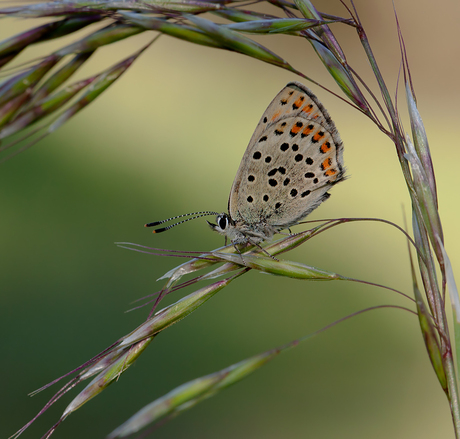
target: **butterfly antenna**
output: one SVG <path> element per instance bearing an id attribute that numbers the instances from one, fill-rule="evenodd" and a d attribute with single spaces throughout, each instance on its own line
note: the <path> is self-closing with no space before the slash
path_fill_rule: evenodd
<path id="1" fill-rule="evenodd" d="M 144 227 L 148 227 L 157 226 L 166 222 L 179 218 L 191 216 L 190 217 L 178 222 L 163 228 L 153 230 L 153 233 L 160 233 L 170 229 L 176 226 L 191 220 L 205 216 L 214 215 L 218 215 L 218 212 L 208 211 L 203 211 L 201 212 L 197 212 L 185 214 L 180 215 L 173 217 L 160 221 L 149 223 L 144 225 Z"/>

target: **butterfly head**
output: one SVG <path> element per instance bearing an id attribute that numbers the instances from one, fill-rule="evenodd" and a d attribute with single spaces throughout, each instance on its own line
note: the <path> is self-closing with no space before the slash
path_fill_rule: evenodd
<path id="1" fill-rule="evenodd" d="M 224 236 L 228 237 L 231 241 L 235 243 L 246 242 L 247 240 L 243 233 L 240 232 L 236 226 L 235 223 L 229 215 L 225 213 L 222 213 L 216 216 L 216 225 L 208 221 L 207 222 L 211 228 L 211 229 Z"/>
<path id="2" fill-rule="evenodd" d="M 255 244 L 270 239 L 277 230 L 277 229 L 262 222 L 253 224 L 248 224 L 239 222 L 235 222 L 229 214 L 223 213 L 216 216 L 216 225 L 207 221 L 210 227 L 215 231 L 229 239 L 234 244 L 246 244 L 250 243 Z"/>
<path id="3" fill-rule="evenodd" d="M 221 234 L 226 235 L 231 227 L 235 225 L 234 224 L 231 218 L 228 214 L 224 213 L 222 213 L 216 216 L 216 222 L 218 224 L 214 224 L 208 221 L 207 222 L 212 229 L 217 232 Z"/>

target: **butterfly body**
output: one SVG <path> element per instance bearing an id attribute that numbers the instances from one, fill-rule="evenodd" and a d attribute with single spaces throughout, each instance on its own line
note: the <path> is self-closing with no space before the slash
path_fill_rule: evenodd
<path id="1" fill-rule="evenodd" d="M 298 223 L 329 197 L 328 191 L 331 187 L 344 179 L 343 144 L 332 120 L 324 107 L 309 89 L 297 82 L 291 82 L 278 94 L 265 111 L 251 139 L 243 157 L 232 186 L 228 204 L 229 212 L 218 215 L 216 224 L 209 223 L 214 230 L 230 239 L 233 244 L 251 243 L 256 244 L 272 238 L 274 234 Z"/>

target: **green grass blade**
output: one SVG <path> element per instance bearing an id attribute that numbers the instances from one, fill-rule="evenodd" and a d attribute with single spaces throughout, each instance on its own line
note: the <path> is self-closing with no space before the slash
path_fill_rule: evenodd
<path id="1" fill-rule="evenodd" d="M 193 13 L 197 13 L 208 12 L 218 10 L 223 7 L 218 3 L 214 3 L 202 1 L 193 0 L 179 1 L 155 1 L 149 0 L 148 4 L 152 5 L 155 10 L 163 12 L 172 12 Z"/>
<path id="2" fill-rule="evenodd" d="M 296 32 L 318 26 L 322 24 L 330 23 L 330 21 L 299 19 L 287 18 L 285 19 L 266 19 L 234 23 L 226 25 L 227 28 L 241 32 L 260 34 L 293 33 L 296 34 Z"/>
<path id="3" fill-rule="evenodd" d="M 431 316 L 426 307 L 421 294 L 415 282 L 413 286 L 420 326 L 429 358 L 443 390 L 447 393 L 448 391 L 446 374 L 445 373 L 439 342 L 436 336 L 436 331 L 433 324 Z"/>
<path id="4" fill-rule="evenodd" d="M 193 259 L 174 268 L 158 279 L 170 279 L 170 282 L 167 286 L 169 289 L 171 285 L 179 280 L 183 276 L 213 265 L 217 263 L 221 262 L 221 254 L 224 253 L 234 254 L 236 251 L 233 245 L 229 245 L 218 249 L 213 252 L 202 254 L 201 256 L 207 259 Z M 306 241 L 311 237 L 315 230 L 319 229 L 321 226 L 314 228 L 314 229 L 291 235 L 276 241 L 270 244 L 265 248 L 270 254 L 275 255 L 289 251 L 297 247 Z M 245 249 L 244 257 L 249 254 L 254 247 L 253 246 Z M 240 266 L 241 262 L 241 258 L 238 254 L 239 259 L 236 259 L 236 265 Z M 220 257 L 213 256 L 213 253 L 219 253 Z"/>
<path id="5" fill-rule="evenodd" d="M 88 25 L 100 20 L 101 16 L 90 16 L 86 17 L 80 17 L 65 19 L 37 27 L 4 40 L 0 42 L 0 67 L 6 64 L 10 61 L 25 48 L 36 43 L 61 37 L 77 31 Z"/>
<path id="6" fill-rule="evenodd" d="M 2 130 L 0 132 L 0 140 L 14 134 L 28 127 L 61 108 L 68 102 L 78 93 L 84 88 L 88 86 L 95 78 L 95 77 L 83 80 L 69 86 L 49 96 L 36 105 L 25 112 Z"/>
<path id="7" fill-rule="evenodd" d="M 29 105 L 39 102 L 46 98 L 55 90 L 70 78 L 90 57 L 94 52 L 84 52 L 86 53 L 79 54 L 75 56 L 60 69 L 52 75 L 41 85 L 39 89 L 34 92 L 34 95 Z"/>
<path id="8" fill-rule="evenodd" d="M 315 280 L 344 280 L 346 278 L 337 274 L 296 262 L 282 260 L 278 261 L 264 256 L 249 254 L 237 255 L 239 254 L 228 254 L 217 252 L 211 252 L 214 256 L 219 257 L 226 261 L 241 265 L 267 273 L 298 279 Z"/>
<path id="9" fill-rule="evenodd" d="M 145 29 L 154 30 L 161 32 L 167 35 L 193 43 L 211 47 L 224 48 L 223 46 L 200 30 L 190 26 L 175 24 L 177 23 L 171 23 L 165 20 L 140 14 L 128 12 L 121 12 L 120 15 L 127 20 Z"/>
<path id="10" fill-rule="evenodd" d="M 180 299 L 180 300 L 156 313 L 152 318 L 142 324 L 123 339 L 119 347 L 130 346 L 139 341 L 152 336 L 162 331 L 168 327 L 186 317 L 211 298 L 218 292 L 225 287 L 239 275 L 235 275 L 227 279 L 216 282 L 200 289 Z"/>
<path id="11" fill-rule="evenodd" d="M 42 36 L 57 28 L 60 23 L 55 21 L 54 23 L 50 23 L 34 28 L 22 33 L 16 35 L 0 42 L 0 57 L 2 58 L 13 53 L 18 53 L 28 46 L 39 40 Z"/>
<path id="12" fill-rule="evenodd" d="M 99 394 L 115 381 L 127 370 L 129 366 L 133 364 L 150 343 L 153 338 L 140 341 L 140 342 L 128 349 L 120 356 L 108 367 L 101 372 L 86 386 L 84 390 L 79 393 L 65 409 L 61 419 L 63 419 L 78 409 L 93 398 Z"/>
<path id="13" fill-rule="evenodd" d="M 164 418 L 165 416 L 177 414 L 194 406 L 203 400 L 210 397 L 229 386 L 237 383 L 276 357 L 283 349 L 275 349 L 265 353 L 254 356 L 216 372 L 185 383 L 152 402 L 143 408 L 107 436 L 110 439 L 125 437 L 136 432 L 150 424 Z"/>
<path id="14" fill-rule="evenodd" d="M 234 22 L 242 22 L 278 18 L 267 14 L 258 13 L 254 11 L 249 11 L 229 8 L 221 10 L 215 11 L 214 10 L 213 14 Z"/>
<path id="15" fill-rule="evenodd" d="M 63 56 L 75 53 L 91 52 L 102 46 L 110 44 L 138 34 L 145 31 L 145 29 L 131 25 L 119 24 L 112 24 L 88 36 L 57 51 L 56 54 L 59 56 Z"/>
<path id="16" fill-rule="evenodd" d="M 32 93 L 32 89 L 27 89 L 25 92 L 16 97 L 12 99 L 6 104 L 0 108 L 0 128 L 7 124 L 13 117 L 22 106 L 29 100 Z M 1 138 L 1 130 L 0 132 L 0 140 Z"/>
<path id="17" fill-rule="evenodd" d="M 56 55 L 50 55 L 37 65 L 7 80 L 0 85 L 0 106 L 3 105 L 11 99 L 19 95 L 29 88 L 34 87 L 44 76 L 60 59 L 60 57 Z"/>
<path id="18" fill-rule="evenodd" d="M 422 163 L 410 139 L 406 138 L 406 145 L 407 153 L 404 155 L 410 164 L 417 201 L 423 219 L 424 225 L 428 233 L 432 245 L 436 253 L 438 261 L 442 262 L 443 258 L 442 252 L 438 240 L 443 243 L 443 232 L 436 201 L 431 188 L 428 177 L 425 171 Z"/>
<path id="19" fill-rule="evenodd" d="M 460 301 L 459 292 L 455 280 L 451 263 L 443 244 L 439 239 L 439 244 L 443 253 L 443 257 L 445 265 L 447 287 L 449 294 L 452 306 L 453 320 L 455 339 L 455 355 L 457 367 L 457 381 L 459 377 L 458 372 L 458 368 L 460 364 Z"/>
<path id="20" fill-rule="evenodd" d="M 10 15 L 25 18 L 32 18 L 47 17 L 60 16 L 69 14 L 88 13 L 99 11 L 103 11 L 104 4 L 109 2 L 101 0 L 84 1 L 72 0 L 71 2 L 67 1 L 54 1 L 21 6 L 0 9 L 0 15 Z"/>
<path id="21" fill-rule="evenodd" d="M 102 93 L 114 83 L 132 64 L 148 46 L 145 47 L 145 48 L 133 55 L 127 58 L 116 65 L 108 69 L 100 75 L 92 84 L 88 91 L 74 104 L 67 110 L 52 124 L 48 130 L 49 133 L 53 132 L 78 112 L 96 99 Z"/>
<path id="22" fill-rule="evenodd" d="M 334 55 L 334 57 L 338 60 L 341 65 L 346 65 L 346 59 L 344 53 L 329 27 L 326 25 L 315 29 L 315 34 L 319 36 Z M 295 0 L 295 4 L 304 17 L 308 19 L 323 20 L 323 18 L 313 5 L 309 0 Z"/>
<path id="23" fill-rule="evenodd" d="M 298 73 L 289 63 L 263 46 L 248 38 L 244 37 L 238 33 L 215 23 L 197 16 L 186 15 L 186 18 L 218 42 L 228 49 L 241 53 L 260 60 L 286 69 L 294 73 Z"/>
<path id="24" fill-rule="evenodd" d="M 87 16 L 80 16 L 66 18 L 59 22 L 59 26 L 49 32 L 41 37 L 39 41 L 46 41 L 68 35 L 78 31 L 89 25 L 97 22 L 104 18 L 103 16 L 99 15 L 91 15 Z"/>
<path id="25" fill-rule="evenodd" d="M 409 84 L 406 80 L 406 95 L 411 126 L 413 140 L 416 152 L 423 166 L 435 200 L 437 205 L 436 185 L 434 171 L 428 140 L 422 119 L 417 107 L 415 99 Z"/>
<path id="26" fill-rule="evenodd" d="M 196 404 L 196 401 L 206 396 L 218 383 L 222 378 L 221 374 L 217 373 L 199 378 L 184 384 L 171 391 L 142 408 L 124 423 L 118 427 L 108 435 L 108 439 L 115 438 L 125 437 L 138 431 L 150 424 L 175 412 L 181 411 L 191 407 Z"/>
<path id="27" fill-rule="evenodd" d="M 309 40 L 321 60 L 326 68 L 343 92 L 360 108 L 366 113 L 369 112 L 368 106 L 359 89 L 357 88 L 355 83 L 351 76 L 350 72 L 341 64 L 332 51 L 321 42 L 314 40 Z"/>

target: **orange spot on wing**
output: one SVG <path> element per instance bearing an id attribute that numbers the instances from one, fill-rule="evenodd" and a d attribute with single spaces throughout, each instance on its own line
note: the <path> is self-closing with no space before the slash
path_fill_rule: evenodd
<path id="1" fill-rule="evenodd" d="M 294 105 L 298 108 L 300 108 L 301 107 L 303 103 L 303 99 L 299 98 L 294 102 Z"/>
<path id="2" fill-rule="evenodd" d="M 322 166 L 323 170 L 324 170 L 330 167 L 331 165 L 331 159 L 329 158 L 327 159 L 326 159 L 322 162 Z"/>
<path id="3" fill-rule="evenodd" d="M 325 172 L 325 176 L 329 176 L 327 177 L 335 175 L 337 171 L 335 169 L 331 169 Z"/>
<path id="4" fill-rule="evenodd" d="M 320 150 L 323 154 L 324 153 L 328 152 L 331 148 L 330 144 L 329 142 L 325 142 L 320 148 Z"/>
<path id="5" fill-rule="evenodd" d="M 280 111 L 276 112 L 272 117 L 271 120 L 273 121 L 275 120 L 280 116 L 281 112 L 282 111 Z"/>
<path id="6" fill-rule="evenodd" d="M 323 132 L 319 132 L 317 133 L 313 136 L 313 140 L 314 142 L 318 142 L 324 135 L 324 133 Z"/>
<path id="7" fill-rule="evenodd" d="M 309 135 L 311 132 L 312 130 L 313 129 L 308 126 L 306 126 L 302 133 L 305 136 Z"/>
<path id="8" fill-rule="evenodd" d="M 313 107 L 313 105 L 312 104 L 308 104 L 304 106 L 301 111 L 308 114 L 309 113 L 312 111 Z"/>
<path id="9" fill-rule="evenodd" d="M 296 134 L 298 134 L 300 131 L 302 127 L 302 125 L 300 126 L 296 126 L 298 125 L 294 124 L 291 129 L 291 133 Z"/>

